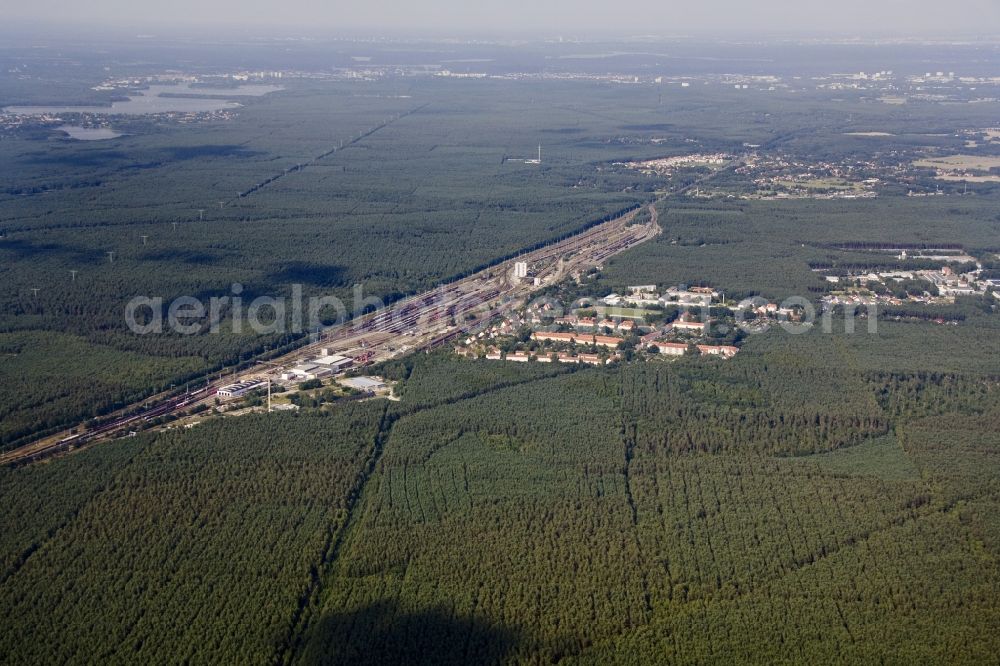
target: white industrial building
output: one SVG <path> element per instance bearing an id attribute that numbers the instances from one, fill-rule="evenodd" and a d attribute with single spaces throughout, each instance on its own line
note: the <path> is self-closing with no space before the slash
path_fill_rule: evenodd
<path id="1" fill-rule="evenodd" d="M 664 305 L 699 306 L 703 307 L 711 305 L 713 298 L 713 293 L 698 292 L 670 287 L 660 299 L 660 303 Z"/>
<path id="2" fill-rule="evenodd" d="M 252 380 L 250 381 L 244 381 L 221 387 L 216 392 L 219 397 L 228 399 L 241 397 L 265 384 L 260 381 Z"/>
<path id="3" fill-rule="evenodd" d="M 311 359 L 310 363 L 324 366 L 329 368 L 334 372 L 338 372 L 347 368 L 353 365 L 354 360 L 349 357 L 334 354 L 330 353 L 330 349 L 322 349 L 321 356 Z"/>
<path id="4" fill-rule="evenodd" d="M 371 393 L 377 392 L 385 389 L 386 385 L 384 381 L 375 377 L 364 376 L 344 379 L 339 381 L 340 384 L 354 389 Z"/>
<path id="5" fill-rule="evenodd" d="M 335 354 L 328 348 L 323 348 L 319 356 L 308 360 L 283 372 L 280 376 L 283 381 L 292 381 L 301 382 L 326 377 L 341 372 L 353 365 L 354 359 L 344 356 Z"/>
<path id="6" fill-rule="evenodd" d="M 333 370 L 327 366 L 309 362 L 301 364 L 292 368 L 281 374 L 282 381 L 307 381 L 325 377 L 333 374 Z"/>

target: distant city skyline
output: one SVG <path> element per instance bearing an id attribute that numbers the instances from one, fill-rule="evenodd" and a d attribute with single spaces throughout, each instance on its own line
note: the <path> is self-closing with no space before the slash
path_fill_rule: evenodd
<path id="1" fill-rule="evenodd" d="M 175 0 L 170 3 L 137 3 L 132 0 L 98 0 L 88 3 L 68 3 L 63 0 L 36 0 L 8 5 L 4 10 L 5 21 L 38 23 L 59 22 L 65 27 L 98 25 L 139 30 L 217 26 L 250 27 L 284 33 L 297 28 L 310 32 L 348 33 L 356 31 L 445 35 L 451 34 L 585 36 L 605 34 L 656 35 L 739 33 L 873 35 L 906 37 L 953 34 L 986 35 L 1000 34 L 1000 3 L 993 0 L 840 0 L 836 2 L 799 0 L 702 0 L 698 2 L 667 0 L 629 0 L 613 3 L 584 0 L 520 0 L 475 4 L 460 0 L 369 0 L 365 2 L 324 2 L 320 0 L 289 0 L 279 3 L 256 0 Z"/>

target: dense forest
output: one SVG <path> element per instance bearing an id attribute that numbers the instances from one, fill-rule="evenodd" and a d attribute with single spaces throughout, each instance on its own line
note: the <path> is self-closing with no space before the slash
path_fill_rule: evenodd
<path id="1" fill-rule="evenodd" d="M 828 331 L 741 333 L 738 356 L 618 359 L 604 367 L 462 359 L 446 349 L 405 356 L 366 370 L 392 383 L 392 398 L 370 398 L 314 380 L 280 413 L 192 415 L 186 425 L 154 429 L 0 472 L 0 663 L 373 664 L 994 663 L 1000 648 L 1000 321 L 994 295 L 934 307 L 901 304 L 850 330 L 838 310 Z M 580 229 L 623 209 L 656 201 L 662 235 L 552 289 L 599 297 L 637 283 L 711 285 L 731 300 L 753 295 L 818 299 L 831 289 L 820 273 L 898 265 L 886 248 L 943 248 L 971 253 L 993 274 L 1000 269 L 1000 190 L 987 184 L 911 198 L 898 183 L 871 200 L 740 200 L 755 187 L 732 168 L 712 175 L 727 193 L 711 199 L 678 190 L 713 174 L 707 169 L 669 181 L 620 163 L 696 153 L 757 151 L 787 161 L 867 160 L 882 167 L 930 152 L 999 152 L 996 141 L 969 148 L 967 131 L 996 126 L 995 103 L 885 103 L 862 90 L 738 90 L 723 76 L 693 86 L 569 79 L 581 61 L 548 56 L 577 44 L 539 46 L 513 54 L 495 45 L 464 46 L 476 59 L 457 63 L 452 43 L 435 55 L 459 70 L 518 59 L 566 79 L 469 78 L 420 75 L 339 77 L 331 68 L 359 67 L 348 44 L 331 50 L 281 43 L 247 50 L 190 45 L 213 65 L 184 64 L 203 74 L 252 62 L 321 69 L 323 77 L 285 78 L 282 92 L 243 100 L 237 113 L 205 119 L 115 118 L 124 135 L 100 142 L 68 141 L 43 128 L 0 133 L 0 451 L 96 416 L 302 342 L 303 333 L 259 335 L 234 329 L 229 308 L 219 333 L 132 335 L 123 310 L 131 297 L 224 296 L 324 296 L 399 298 Z M 133 52 L 111 43 L 97 55 L 69 47 L 77 76 L 65 76 L 66 61 L 23 49 L 0 52 L 0 104 L 108 102 L 98 89 L 114 51 L 114 76 L 135 77 L 178 67 L 173 47 Z M 691 71 L 805 67 L 804 79 L 826 72 L 840 47 L 817 47 L 803 64 L 769 48 L 764 59 L 714 60 L 677 45 Z M 379 47 L 423 65 L 431 47 L 388 43 Z M 933 173 L 924 169 L 912 182 L 934 189 Z M 923 66 L 926 50 L 897 46 Z M 726 44 L 717 53 L 745 56 L 742 45 Z M 542 164 L 523 162 L 542 144 Z M 976 72 L 993 66 L 978 50 Z M 969 56 L 949 45 L 942 58 Z"/>
<path id="2" fill-rule="evenodd" d="M 70 661 L 102 661 L 267 663 L 301 601 L 302 589 L 316 566 L 316 554 L 337 538 L 358 488 L 365 461 L 371 454 L 385 406 L 360 403 L 341 410 L 335 416 L 218 422 L 190 432 L 177 432 L 125 441 L 89 452 L 81 469 L 73 459 L 2 473 L 3 530 L 2 586 L 6 620 L 0 630 L 0 661 L 7 663 L 50 663 Z"/>
<path id="3" fill-rule="evenodd" d="M 0 422 L 0 449 L 48 426 L 91 416 L 143 396 L 122 369 L 130 358 L 144 365 L 142 385 L 146 394 L 303 338 L 286 322 L 286 334 L 256 335 L 246 326 L 234 331 L 232 305 L 222 307 L 218 333 L 134 335 L 125 325 L 125 305 L 134 296 L 161 297 L 166 306 L 177 296 L 242 298 L 244 309 L 258 296 L 289 299 L 298 284 L 303 298 L 336 296 L 353 310 L 357 284 L 364 298 L 392 299 L 426 289 L 537 244 L 556 239 L 651 198 L 651 193 L 631 192 L 642 179 L 638 174 L 597 174 L 593 165 L 601 149 L 542 131 L 548 126 L 572 123 L 580 114 L 558 108 L 558 91 L 492 88 L 471 96 L 437 85 L 415 86 L 405 101 L 394 95 L 358 95 L 355 85 L 300 86 L 281 95 L 254 100 L 234 122 L 212 122 L 192 127 L 161 126 L 114 140 L 112 145 L 49 144 L 28 138 L 0 141 L 0 178 L 17 186 L 0 197 L 0 346 L 19 362 L 0 367 L 0 411 L 11 415 Z M 36 340 L 52 364 L 65 369 L 59 385 L 29 379 L 22 367 L 37 367 L 32 356 L 17 356 L 25 340 Z M 544 139 L 554 154 L 542 168 L 504 161 L 507 154 L 530 149 Z M 305 161 L 310 165 L 241 197 L 235 194 Z M 545 92 L 531 118 L 511 111 Z M 112 374 L 122 386 L 92 385 L 89 378 Z M 609 105 L 613 100 L 595 89 L 595 102 Z M 103 365 L 98 358 L 121 354 L 123 360 Z M 335 311 L 321 311 L 320 323 L 334 321 Z M 65 336 L 63 345 L 49 343 L 55 333 Z M 531 127 L 529 136 L 518 136 L 517 127 Z M 625 149 L 604 155 L 627 157 Z M 87 404 L 97 392 L 102 402 Z M 41 394 L 25 402 L 22 394 Z"/>
<path id="4" fill-rule="evenodd" d="M 653 241 L 609 261 L 598 285 L 603 289 L 620 289 L 626 285 L 647 283 L 712 284 L 735 300 L 758 293 L 771 298 L 809 296 L 826 291 L 828 286 L 814 268 L 847 269 L 895 269 L 895 254 L 874 254 L 844 247 L 858 240 L 891 243 L 901 238 L 935 247 L 958 243 L 972 251 L 982 251 L 990 257 L 1000 250 L 1000 219 L 995 196 L 917 199 L 897 196 L 863 201 L 729 201 L 665 203 L 659 220 L 666 232 Z M 921 268 L 908 262 L 907 269 Z"/>
<path id="5" fill-rule="evenodd" d="M 627 364 L 599 370 L 465 360 L 443 353 L 410 357 L 381 369 L 399 383 L 400 402 L 375 400 L 289 415 L 242 417 L 105 444 L 50 464 L 3 471 L 3 629 L 0 658 L 25 664 L 73 660 L 242 661 L 253 663 L 522 662 L 919 662 L 984 663 L 1000 648 L 993 628 L 1000 619 L 1000 488 L 997 484 L 1000 420 L 1000 368 L 957 369 L 931 359 L 920 372 L 866 360 L 846 334 L 753 337 L 733 361 Z"/>
<path id="6" fill-rule="evenodd" d="M 282 93 L 244 100 L 236 117 L 186 124 L 118 117 L 128 134 L 105 142 L 53 141 L 45 131 L 5 137 L 0 146 L 0 347 L 16 363 L 0 365 L 0 447 L 7 448 L 41 431 L 72 423 L 302 338 L 294 332 L 260 336 L 234 331 L 226 305 L 218 334 L 135 336 L 124 324 L 124 305 L 133 297 L 232 297 L 237 284 L 245 304 L 258 296 L 289 297 L 300 284 L 304 295 L 336 295 L 352 308 L 355 285 L 363 285 L 363 296 L 392 300 L 576 230 L 619 210 L 662 196 L 663 180 L 614 164 L 699 151 L 742 151 L 754 144 L 802 159 L 900 159 L 920 149 L 961 149 L 961 138 L 936 132 L 944 121 L 954 127 L 988 127 L 995 119 L 980 105 L 920 106 L 895 111 L 854 96 L 833 106 L 824 94 L 747 96 L 714 87 L 664 95 L 645 87 L 618 87 L 586 82 L 458 81 L 426 77 L 397 81 L 287 82 Z M 690 198 L 663 203 L 664 235 L 627 256 L 609 261 L 601 284 L 613 288 L 633 281 L 713 283 L 735 297 L 757 292 L 773 297 L 815 294 L 825 287 L 811 267 L 865 265 L 873 256 L 848 247 L 882 243 L 962 245 L 970 251 L 997 245 L 996 193 L 985 190 L 975 196 L 915 199 L 893 196 L 868 201 L 708 202 Z M 0 103 L 47 100 L 58 90 L 87 102 L 104 73 L 99 67 L 92 80 L 34 92 L 0 71 Z M 64 373 L 59 385 L 32 379 L 33 357 L 16 355 L 27 338 L 48 349 L 47 358 Z M 843 133 L 859 127 L 884 129 L 893 136 L 847 140 Z M 545 157 L 541 166 L 519 163 L 541 143 Z M 139 384 L 128 377 L 137 364 L 149 371 Z M 94 362 L 124 353 L 128 361 Z M 738 176 L 725 171 L 717 176 L 722 184 Z"/>

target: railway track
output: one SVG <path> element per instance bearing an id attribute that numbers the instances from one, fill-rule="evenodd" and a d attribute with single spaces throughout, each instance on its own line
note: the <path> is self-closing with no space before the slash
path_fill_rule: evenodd
<path id="1" fill-rule="evenodd" d="M 387 341 L 406 336 L 411 344 L 385 352 L 380 361 L 406 352 L 438 347 L 465 332 L 455 321 L 479 311 L 478 321 L 487 321 L 512 310 L 518 302 L 537 288 L 530 284 L 509 281 L 514 259 L 432 290 L 406 298 L 390 306 L 358 317 L 347 323 L 321 331 L 316 341 L 307 344 L 284 356 L 271 360 L 267 364 L 285 366 L 301 362 L 326 347 L 341 352 L 365 346 L 388 335 Z M 210 402 L 219 386 L 253 376 L 260 371 L 249 371 L 210 383 L 194 394 L 154 396 L 144 408 L 135 406 L 119 411 L 113 419 L 90 428 L 83 426 L 31 443 L 0 455 L 0 464 L 21 464 L 79 448 L 120 434 L 131 426 L 141 426 L 157 418 Z M 522 255 L 516 260 L 546 266 L 538 273 L 541 278 L 552 278 L 578 267 L 597 264 L 652 237 L 659 232 L 655 209 L 651 205 L 652 219 L 647 225 L 628 226 L 637 210 L 586 230 L 577 235 Z"/>
<path id="2" fill-rule="evenodd" d="M 175 411 L 193 406 L 212 396 L 222 382 L 216 382 L 194 392 L 185 394 L 155 405 L 78 432 L 71 432 L 52 441 L 46 440 L 27 445 L 8 453 L 0 455 L 0 464 L 9 464 L 42 458 L 55 453 L 74 449 L 104 436 L 118 432 L 129 426 L 149 422 L 158 417 Z"/>

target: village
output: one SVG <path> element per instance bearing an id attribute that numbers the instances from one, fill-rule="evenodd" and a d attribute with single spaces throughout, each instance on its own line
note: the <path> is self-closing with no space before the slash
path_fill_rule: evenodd
<path id="1" fill-rule="evenodd" d="M 990 276 L 974 257 L 953 250 L 919 251 L 912 254 L 904 248 L 896 258 L 901 267 L 912 261 L 917 267 L 912 269 L 896 268 L 890 270 L 852 271 L 844 275 L 824 274 L 825 281 L 836 287 L 822 300 L 825 305 L 830 306 L 885 304 L 896 305 L 911 303 L 930 305 L 952 305 L 960 297 L 988 296 L 992 293 L 995 298 L 1000 299 L 1000 280 Z M 941 267 L 927 267 L 928 262 L 942 262 Z M 833 272 L 823 269 L 814 269 L 821 273 Z"/>
<path id="2" fill-rule="evenodd" d="M 554 301 L 540 299 L 458 342 L 455 352 L 466 357 L 516 362 L 569 363 L 605 365 L 619 361 L 648 360 L 687 356 L 702 356 L 729 359 L 738 354 L 745 335 L 764 331 L 781 321 L 808 328 L 807 302 L 776 303 L 759 296 L 732 302 L 719 289 L 705 285 L 636 285 L 599 297 L 578 297 L 573 285 L 565 282 L 560 297 L 573 305 L 564 309 Z M 814 268 L 827 282 L 827 292 L 816 305 L 823 311 L 856 306 L 917 304 L 927 306 L 955 305 L 957 299 L 981 297 L 1000 300 L 1000 282 L 995 271 L 986 270 L 980 261 L 960 249 L 896 249 L 879 249 L 878 254 L 897 253 L 886 270 L 846 270 Z M 577 276 L 576 286 L 582 285 L 582 276 Z"/>
<path id="3" fill-rule="evenodd" d="M 944 195 L 939 182 L 931 168 L 942 166 L 916 161 L 894 149 L 865 158 L 856 157 L 844 159 L 807 159 L 780 152 L 763 152 L 757 144 L 744 144 L 742 153 L 698 153 L 627 162 L 615 162 L 610 166 L 639 172 L 650 177 L 663 178 L 670 182 L 678 178 L 690 179 L 693 174 L 716 173 L 729 169 L 733 176 L 714 180 L 712 184 L 697 184 L 687 192 L 687 196 L 700 199 L 724 198 L 731 199 L 767 201 L 808 199 L 819 200 L 845 199 L 850 200 L 877 198 L 886 187 L 907 187 L 910 196 Z M 879 134 L 862 132 L 851 135 L 861 137 Z"/>
<path id="4" fill-rule="evenodd" d="M 724 153 L 714 153 L 712 154 L 700 154 L 682 155 L 635 162 L 628 162 L 614 163 L 613 166 L 621 166 L 651 175 L 671 175 L 676 169 L 685 168 L 708 167 L 721 167 L 733 160 L 734 156 Z"/>
<path id="5" fill-rule="evenodd" d="M 758 296 L 732 302 L 717 288 L 703 284 L 661 286 L 636 284 L 600 297 L 576 297 L 567 309 L 551 298 L 538 298 L 459 338 L 453 352 L 467 358 L 494 361 L 580 364 L 602 366 L 624 361 L 667 361 L 681 357 L 731 359 L 737 355 L 747 334 L 764 331 L 782 321 L 809 327 L 804 304 L 780 304 Z M 953 249 L 879 250 L 883 254 L 897 251 L 896 264 L 914 263 L 915 268 L 845 272 L 818 268 L 831 289 L 819 302 L 824 311 L 839 307 L 906 304 L 951 305 L 960 297 L 986 296 L 1000 299 L 1000 280 L 964 251 Z M 319 347 L 316 354 L 290 365 L 261 366 L 257 375 L 216 389 L 213 412 L 235 416 L 250 411 L 280 411 L 319 406 L 341 400 L 380 396 L 393 399 L 392 385 L 380 377 L 361 374 L 373 360 L 371 351 L 360 348 L 353 353 L 337 353 L 331 348 Z M 586 281 L 579 273 L 576 280 L 562 283 L 569 296 Z"/>
<path id="6" fill-rule="evenodd" d="M 747 330 L 766 328 L 769 323 L 781 320 L 798 321 L 802 319 L 802 309 L 782 307 L 764 299 L 752 299 L 728 305 L 723 293 L 710 286 L 671 286 L 661 290 L 655 285 L 636 285 L 627 287 L 623 294 L 611 293 L 599 299 L 579 299 L 566 314 L 550 301 L 535 303 L 475 334 L 470 335 L 457 343 L 456 353 L 467 357 L 510 362 L 573 363 L 605 365 L 618 361 L 664 359 L 688 356 L 731 358 L 739 354 L 741 341 Z"/>
<path id="7" fill-rule="evenodd" d="M 771 200 L 792 199 L 855 199 L 876 198 L 878 188 L 887 176 L 896 175 L 899 169 L 887 168 L 874 159 L 853 162 L 849 161 L 807 161 L 781 154 L 767 155 L 752 153 L 747 156 L 733 172 L 748 178 L 755 190 L 740 194 L 741 199 Z"/>

